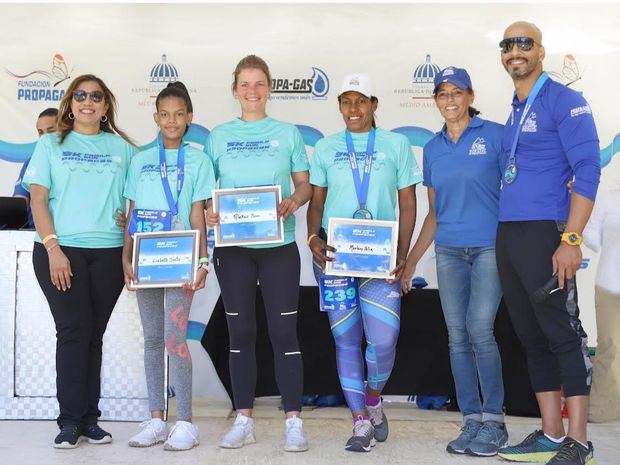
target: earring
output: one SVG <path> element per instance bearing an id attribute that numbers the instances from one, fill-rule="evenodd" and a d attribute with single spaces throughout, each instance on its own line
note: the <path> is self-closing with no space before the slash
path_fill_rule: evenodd
<path id="1" fill-rule="evenodd" d="M 103 117 L 101 119 L 101 123 L 105 123 L 109 120 L 108 119 L 107 115 L 103 115 Z"/>
<path id="2" fill-rule="evenodd" d="M 74 120 L 74 114 L 71 112 L 69 112 L 67 116 L 70 120 Z"/>

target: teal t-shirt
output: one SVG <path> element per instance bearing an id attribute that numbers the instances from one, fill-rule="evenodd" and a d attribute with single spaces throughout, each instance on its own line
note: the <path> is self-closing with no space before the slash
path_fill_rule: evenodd
<path id="1" fill-rule="evenodd" d="M 213 169 L 209 158 L 201 151 L 189 145 L 184 145 L 184 152 L 184 181 L 179 195 L 177 197 L 177 171 L 178 149 L 166 149 L 165 154 L 169 185 L 174 200 L 177 204 L 178 210 L 178 220 L 182 222 L 185 230 L 192 229 L 190 222 L 190 214 L 193 203 L 211 198 L 211 194 L 215 184 Z M 170 210 L 162 183 L 159 166 L 159 148 L 156 146 L 136 154 L 132 159 L 125 185 L 124 197 L 135 202 L 135 208 L 153 210 Z"/>
<path id="2" fill-rule="evenodd" d="M 216 178 L 219 182 L 219 188 L 235 188 L 271 185 L 280 185 L 283 200 L 292 195 L 291 180 L 291 173 L 309 170 L 309 165 L 302 136 L 294 125 L 278 121 L 267 116 L 258 121 L 244 122 L 239 118 L 215 127 L 209 135 L 205 144 L 205 151 L 212 160 Z M 257 248 L 274 247 L 295 242 L 295 219 L 293 215 L 284 222 L 284 242 L 280 244 L 271 244 L 247 246 Z"/>
<path id="3" fill-rule="evenodd" d="M 123 189 L 131 158 L 136 151 L 134 147 L 117 135 L 105 132 L 94 135 L 84 135 L 71 131 L 60 145 L 57 134 L 51 134 L 41 137 L 38 141 L 22 182 L 23 186 L 30 191 L 30 184 L 42 185 L 49 190 L 49 208 L 59 243 L 64 246 L 91 248 L 108 248 L 123 246 L 123 231 L 116 226 L 114 216 L 116 209 L 124 209 Z M 42 242 L 37 234 L 34 240 Z"/>
<path id="4" fill-rule="evenodd" d="M 411 151 L 408 139 L 402 135 L 377 128 L 376 132 L 372 166 L 366 207 L 376 220 L 396 220 L 397 190 L 422 182 L 422 174 Z M 311 162 L 310 183 L 317 186 L 328 188 L 322 220 L 322 227 L 328 232 L 329 217 L 352 218 L 354 213 L 359 207 L 346 145 L 345 132 L 343 131 L 317 141 Z M 356 173 L 361 181 L 369 133 L 352 133 L 352 137 L 360 173 Z"/>

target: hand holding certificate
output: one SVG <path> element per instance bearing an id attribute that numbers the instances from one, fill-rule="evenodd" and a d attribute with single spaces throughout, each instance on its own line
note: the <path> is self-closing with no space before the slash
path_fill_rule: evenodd
<path id="1" fill-rule="evenodd" d="M 155 233 L 135 233 L 132 258 L 133 275 L 136 280 L 132 284 L 133 289 L 146 288 L 185 287 L 188 282 L 194 283 L 199 265 L 199 254 L 200 232 L 197 230 L 173 231 Z"/>
<path id="2" fill-rule="evenodd" d="M 283 219 L 278 214 L 277 210 L 281 197 L 281 190 L 279 185 L 270 186 L 232 189 L 218 189 L 213 191 L 213 213 L 219 215 L 219 221 L 215 226 L 215 243 L 216 247 L 227 246 L 239 246 L 259 244 L 282 243 L 284 239 Z"/>
<path id="3" fill-rule="evenodd" d="M 391 279 L 395 277 L 389 273 L 396 266 L 396 253 L 398 241 L 398 221 L 386 221 L 338 218 L 329 218 L 329 228 L 328 243 L 335 248 L 336 252 L 327 253 L 335 259 L 326 263 L 326 275 Z"/>

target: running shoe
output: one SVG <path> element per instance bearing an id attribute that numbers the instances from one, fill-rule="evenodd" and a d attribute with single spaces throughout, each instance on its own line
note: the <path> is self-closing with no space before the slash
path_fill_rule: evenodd
<path id="1" fill-rule="evenodd" d="M 386 416 L 382 408 L 382 403 L 381 401 L 375 406 L 366 406 L 367 410 L 368 410 L 369 418 L 374 428 L 374 437 L 378 442 L 382 442 L 386 441 L 389 432 L 388 423 Z"/>
<path id="2" fill-rule="evenodd" d="M 63 449 L 70 449 L 77 448 L 81 439 L 80 429 L 79 425 L 67 424 L 61 426 L 61 429 L 59 433 L 56 437 L 53 444 L 54 448 Z"/>
<path id="3" fill-rule="evenodd" d="M 171 451 L 182 451 L 191 449 L 199 444 L 199 431 L 197 427 L 190 422 L 184 421 L 177 421 L 171 430 L 165 443 L 164 444 L 164 450 Z"/>
<path id="4" fill-rule="evenodd" d="M 238 413 L 235 422 L 229 432 L 224 437 L 220 443 L 220 447 L 223 448 L 233 449 L 240 448 L 247 444 L 251 444 L 256 442 L 253 419 Z"/>
<path id="5" fill-rule="evenodd" d="M 528 435 L 521 443 L 513 446 L 508 446 L 501 448 L 498 453 L 499 457 L 509 461 L 524 462 L 534 462 L 545 463 L 552 459 L 560 449 L 561 443 L 557 443 L 549 439 L 542 430 L 536 430 Z"/>
<path id="6" fill-rule="evenodd" d="M 461 432 L 457 438 L 448 443 L 446 448 L 447 452 L 455 454 L 464 454 L 467 448 L 478 433 L 482 426 L 482 423 L 474 419 L 470 418 L 465 420 L 465 422 L 462 427 Z"/>
<path id="7" fill-rule="evenodd" d="M 483 423 L 476 436 L 465 450 L 465 453 L 469 455 L 487 457 L 497 455 L 498 451 L 508 443 L 508 434 L 504 423 L 488 420 Z"/>
<path id="8" fill-rule="evenodd" d="M 93 444 L 107 444 L 112 442 L 112 435 L 108 432 L 104 430 L 96 424 L 89 424 L 82 427 L 81 435 L 87 439 L 88 443 Z"/>
<path id="9" fill-rule="evenodd" d="M 285 438 L 286 438 L 284 450 L 288 452 L 302 452 L 308 450 L 308 443 L 305 437 L 303 429 L 303 422 L 298 416 L 294 416 L 285 420 Z"/>
<path id="10" fill-rule="evenodd" d="M 152 418 L 152 419 L 142 422 L 139 426 L 142 430 L 129 439 L 128 445 L 132 447 L 148 447 L 159 444 L 164 443 L 168 436 L 168 430 L 166 422 L 158 418 Z"/>
<path id="11" fill-rule="evenodd" d="M 547 465 L 596 465 L 596 460 L 594 459 L 593 446 L 589 440 L 587 448 L 577 441 L 567 436 L 562 443 L 558 452 L 552 459 L 547 462 Z"/>
<path id="12" fill-rule="evenodd" d="M 376 441 L 374 437 L 374 428 L 370 420 L 359 417 L 354 424 L 352 437 L 346 442 L 345 449 L 349 451 L 360 452 L 369 452 L 375 445 Z"/>

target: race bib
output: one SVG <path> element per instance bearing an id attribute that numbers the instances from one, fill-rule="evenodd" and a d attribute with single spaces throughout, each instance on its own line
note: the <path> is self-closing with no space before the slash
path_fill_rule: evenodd
<path id="1" fill-rule="evenodd" d="M 144 210 L 134 209 L 131 216 L 128 230 L 130 235 L 132 236 L 136 233 L 159 232 L 172 230 L 172 216 L 169 211 L 155 210 Z"/>
<path id="2" fill-rule="evenodd" d="M 346 310 L 351 310 L 358 306 L 359 302 L 358 297 L 358 288 L 357 279 L 350 277 L 327 277 L 319 279 L 320 303 L 320 309 L 325 312 Z"/>

